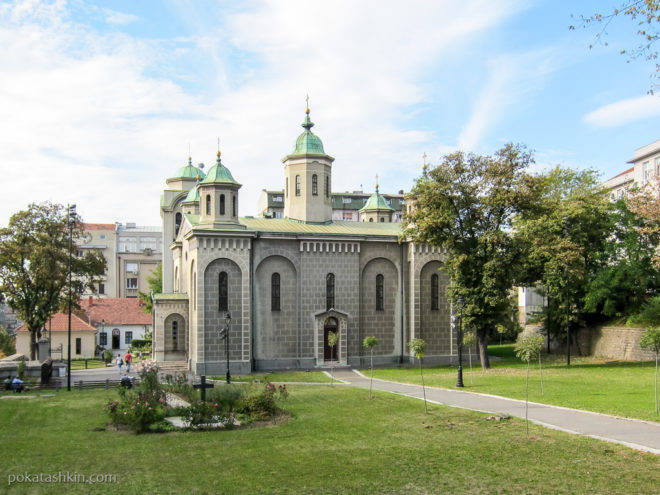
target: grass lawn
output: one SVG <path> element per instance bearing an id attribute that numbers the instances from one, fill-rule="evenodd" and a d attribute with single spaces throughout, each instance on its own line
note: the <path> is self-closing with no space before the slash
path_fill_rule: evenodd
<path id="1" fill-rule="evenodd" d="M 542 354 L 544 395 L 541 394 L 541 384 L 538 362 L 533 364 L 530 373 L 529 401 L 539 402 L 627 417 L 656 421 L 660 421 L 660 417 L 655 414 L 654 389 L 654 362 L 613 362 L 583 357 L 571 357 L 571 367 L 566 366 L 564 356 Z M 525 385 L 526 365 L 514 356 L 513 344 L 489 346 L 489 355 L 500 357 L 499 361 L 491 360 L 491 369 L 483 373 L 478 362 L 473 363 L 472 374 L 466 358 L 463 365 L 465 390 L 521 399 L 525 399 Z M 457 366 L 424 367 L 424 378 L 426 385 L 448 388 L 456 388 Z M 374 377 L 401 382 L 421 384 L 419 368 L 374 369 Z"/>
<path id="2" fill-rule="evenodd" d="M 94 369 L 107 367 L 103 361 L 94 359 L 88 359 L 87 362 L 87 369 Z M 85 369 L 85 360 L 71 360 L 71 370 L 81 370 Z"/>
<path id="3" fill-rule="evenodd" d="M 526 438 L 524 422 L 513 419 L 504 422 L 486 421 L 484 414 L 432 405 L 425 416 L 422 401 L 380 392 L 370 402 L 367 391 L 340 387 L 293 386 L 286 406 L 293 415 L 287 422 L 271 427 L 226 431 L 135 435 L 103 430 L 107 419 L 103 411 L 105 401 L 117 394 L 102 390 L 59 392 L 56 397 L 0 401 L 0 435 L 3 441 L 2 483 L 7 483 L 9 474 L 74 472 L 86 475 L 115 474 L 118 482 L 92 485 L 79 483 L 43 484 L 29 483 L 6 485 L 5 493 L 159 493 L 357 493 L 547 494 L 580 493 L 656 493 L 660 478 L 660 457 L 620 446 L 530 425 L 530 436 Z"/>
<path id="4" fill-rule="evenodd" d="M 259 380 L 265 382 L 291 382 L 314 383 L 330 383 L 331 379 L 325 373 L 317 371 L 275 371 L 264 373 L 256 373 L 248 375 L 232 375 L 232 381 L 241 382 L 251 382 L 255 380 Z M 224 381 L 226 376 L 211 376 L 212 379 Z"/>

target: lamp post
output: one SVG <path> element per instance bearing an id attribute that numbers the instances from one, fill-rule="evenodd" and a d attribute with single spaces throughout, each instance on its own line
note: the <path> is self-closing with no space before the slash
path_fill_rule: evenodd
<path id="1" fill-rule="evenodd" d="M 225 326 L 221 329 L 220 334 L 220 338 L 225 341 L 226 361 L 226 382 L 227 384 L 231 383 L 231 377 L 229 365 L 229 333 L 231 321 L 231 316 L 229 312 L 227 312 L 224 317 L 225 321 Z"/>
<path id="2" fill-rule="evenodd" d="M 69 230 L 69 252 L 68 275 L 68 345 L 67 368 L 67 390 L 71 391 L 71 315 L 72 293 L 72 246 L 73 248 L 72 240 L 73 228 L 75 223 L 76 205 L 74 204 L 68 206 L 67 213 L 67 219 Z"/>
<path id="3" fill-rule="evenodd" d="M 462 350 L 463 345 L 462 324 L 462 315 L 465 302 L 464 298 L 461 296 L 459 296 L 457 302 L 457 306 L 459 310 L 458 341 L 458 375 L 456 387 L 460 388 L 464 387 L 463 381 L 462 362 Z"/>

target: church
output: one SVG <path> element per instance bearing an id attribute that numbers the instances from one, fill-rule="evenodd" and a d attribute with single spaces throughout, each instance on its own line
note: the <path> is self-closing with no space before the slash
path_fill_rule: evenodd
<path id="1" fill-rule="evenodd" d="M 409 363 L 413 359 L 407 344 L 413 337 L 426 340 L 426 363 L 448 363 L 455 359 L 457 343 L 451 324 L 451 306 L 444 293 L 449 279 L 443 269 L 443 254 L 435 247 L 416 244 L 400 237 L 402 224 L 392 222 L 393 212 L 377 188 L 360 211 L 361 222 L 333 220 L 331 202 L 333 157 L 326 153 L 321 139 L 311 131 L 313 125 L 308 107 L 292 152 L 283 158 L 284 200 L 283 218 L 240 217 L 238 211 L 240 184 L 221 159 L 220 150 L 215 164 L 205 173 L 190 161 L 166 182 L 168 186 L 161 197 L 160 209 L 163 222 L 163 293 L 153 296 L 153 351 L 156 362 L 179 362 L 198 375 L 224 374 L 228 362 L 232 373 L 280 369 L 311 369 L 330 365 L 330 361 L 349 366 L 368 366 L 369 352 L 361 345 L 366 336 L 375 336 L 379 343 L 374 349 L 374 364 L 382 365 Z M 328 345 L 328 332 L 339 334 L 338 344 L 332 348 Z"/>

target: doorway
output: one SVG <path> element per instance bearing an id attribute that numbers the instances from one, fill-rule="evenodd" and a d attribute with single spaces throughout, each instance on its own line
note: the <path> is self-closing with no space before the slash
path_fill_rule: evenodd
<path id="1" fill-rule="evenodd" d="M 118 329 L 113 329 L 112 334 L 112 348 L 113 350 L 120 349 L 120 330 Z"/>
<path id="2" fill-rule="evenodd" d="M 328 334 L 331 332 L 337 334 L 338 330 L 338 324 L 336 319 L 331 317 L 327 319 L 324 325 L 324 361 L 330 361 L 332 360 L 337 361 L 339 343 L 331 348 L 328 343 Z"/>

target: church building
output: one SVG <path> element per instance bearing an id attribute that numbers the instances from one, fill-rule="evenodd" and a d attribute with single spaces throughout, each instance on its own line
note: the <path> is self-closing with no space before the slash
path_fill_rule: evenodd
<path id="1" fill-rule="evenodd" d="M 362 222 L 333 221 L 331 200 L 333 157 L 326 153 L 321 139 L 311 131 L 313 125 L 307 108 L 302 133 L 298 136 L 293 151 L 282 159 L 284 175 L 284 218 L 239 217 L 238 204 L 241 185 L 222 161 L 218 150 L 216 164 L 205 173 L 190 162 L 169 179 L 160 204 L 163 227 L 163 293 L 154 296 L 154 360 L 184 362 L 196 374 L 223 374 L 226 369 L 226 344 L 232 374 L 275 369 L 308 369 L 329 365 L 330 360 L 352 366 L 368 365 L 368 351 L 361 345 L 366 336 L 375 336 L 379 343 L 374 349 L 374 362 L 380 365 L 412 362 L 407 343 L 413 338 L 422 338 L 427 342 L 426 363 L 448 363 L 456 357 L 456 339 L 451 327 L 451 309 L 445 294 L 448 279 L 442 268 L 444 256 L 437 248 L 415 244 L 400 237 L 402 224 L 392 222 L 393 211 L 376 188 L 360 212 Z M 339 333 L 339 342 L 333 349 L 328 344 L 328 332 Z"/>

